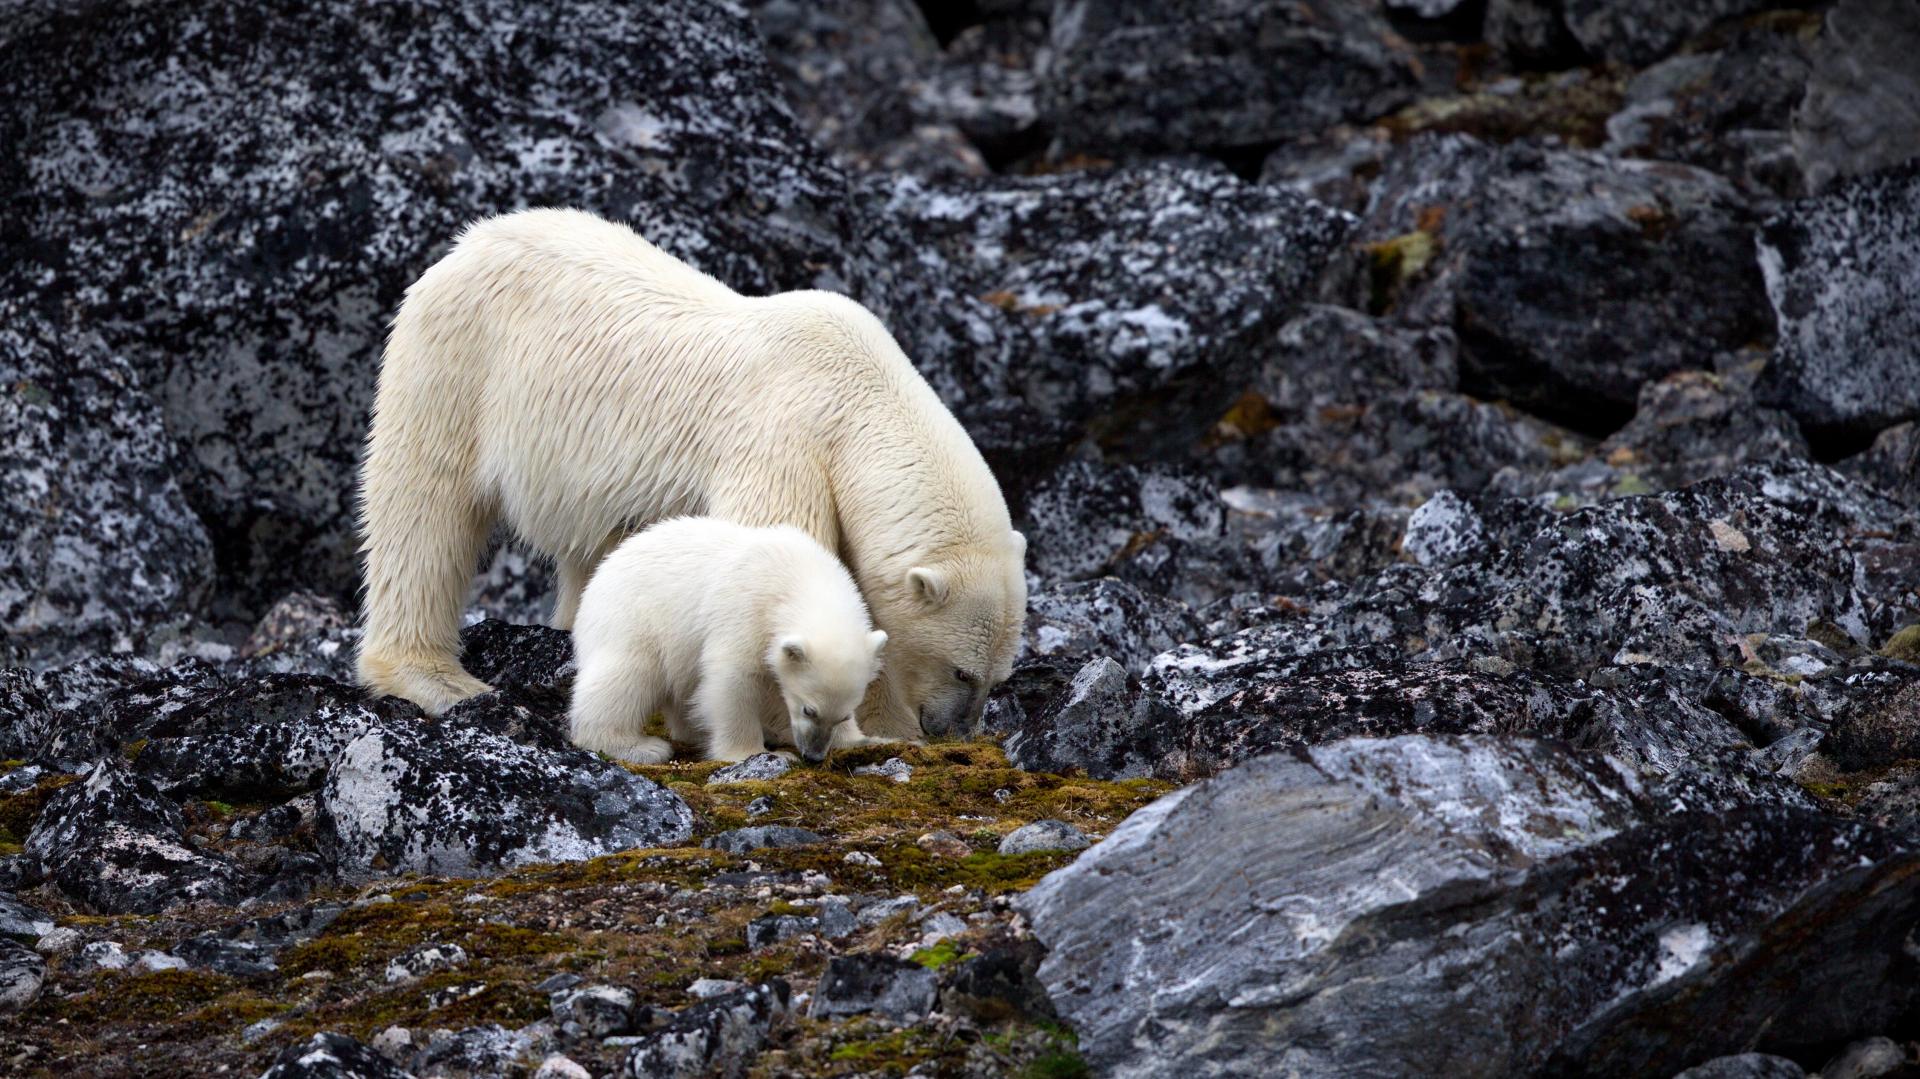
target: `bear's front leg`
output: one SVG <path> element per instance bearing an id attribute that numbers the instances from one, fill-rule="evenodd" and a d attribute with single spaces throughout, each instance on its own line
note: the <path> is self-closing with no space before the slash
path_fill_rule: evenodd
<path id="1" fill-rule="evenodd" d="M 857 721 L 848 721 L 835 726 L 830 744 L 830 750 L 840 750 L 863 746 L 900 743 L 900 739 L 890 737 L 867 735 L 860 730 Z"/>
<path id="2" fill-rule="evenodd" d="M 736 762 L 767 751 L 760 720 L 761 688 L 755 678 L 711 672 L 704 674 L 690 704 L 691 720 L 706 736 L 705 759 Z"/>

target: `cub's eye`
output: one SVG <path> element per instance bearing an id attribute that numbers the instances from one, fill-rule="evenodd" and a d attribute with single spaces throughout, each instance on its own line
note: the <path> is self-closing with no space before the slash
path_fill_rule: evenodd
<path id="1" fill-rule="evenodd" d="M 806 718 L 811 719 L 817 718 L 817 709 L 811 706 L 803 707 L 803 714 Z"/>
<path id="2" fill-rule="evenodd" d="M 972 685 L 975 681 L 975 676 L 966 670 L 960 669 L 956 669 L 954 673 L 955 679 L 961 683 Z"/>

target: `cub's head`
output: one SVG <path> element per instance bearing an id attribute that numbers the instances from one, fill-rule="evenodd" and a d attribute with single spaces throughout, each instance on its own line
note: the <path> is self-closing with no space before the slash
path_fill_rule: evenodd
<path id="1" fill-rule="evenodd" d="M 787 635 L 775 640 L 766 660 L 775 675 L 789 715 L 794 743 L 802 758 L 815 763 L 825 759 L 836 728 L 852 720 L 879 668 L 889 634 L 875 630 L 852 635 L 842 634 Z"/>
<path id="2" fill-rule="evenodd" d="M 909 737 L 961 735 L 977 730 L 990 689 L 1009 677 L 1022 638 L 1026 610 L 1025 539 L 1018 531 L 1010 531 L 1004 542 L 910 569 L 875 607 L 875 615 L 891 632 L 885 700 L 875 733 Z"/>

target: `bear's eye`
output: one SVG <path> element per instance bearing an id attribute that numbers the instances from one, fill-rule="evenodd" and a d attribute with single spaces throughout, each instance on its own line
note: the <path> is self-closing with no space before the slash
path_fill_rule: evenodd
<path id="1" fill-rule="evenodd" d="M 970 685 L 974 683 L 975 677 L 969 672 L 963 669 L 956 669 L 954 673 L 955 679 L 961 683 Z"/>
<path id="2" fill-rule="evenodd" d="M 803 708 L 803 714 L 806 718 L 811 719 L 817 718 L 817 709 L 811 706 L 807 706 Z"/>

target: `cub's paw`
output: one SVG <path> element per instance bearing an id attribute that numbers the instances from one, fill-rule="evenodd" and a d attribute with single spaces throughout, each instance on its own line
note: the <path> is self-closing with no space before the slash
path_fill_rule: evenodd
<path id="1" fill-rule="evenodd" d="M 605 751 L 607 755 L 626 762 L 641 765 L 655 765 L 664 763 L 670 760 L 673 754 L 672 745 L 667 740 L 657 737 L 645 736 L 628 745 L 613 747 Z"/>

